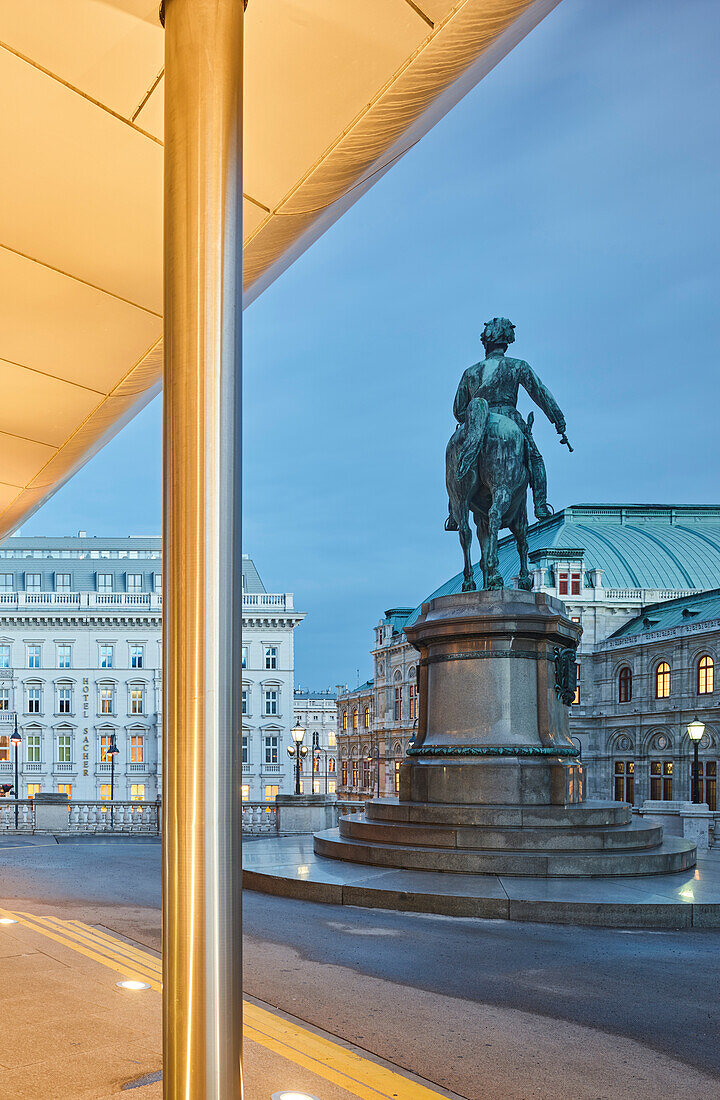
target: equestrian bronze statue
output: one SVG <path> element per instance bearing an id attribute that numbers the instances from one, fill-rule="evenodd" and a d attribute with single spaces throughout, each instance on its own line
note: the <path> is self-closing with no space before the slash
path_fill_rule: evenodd
<path id="1" fill-rule="evenodd" d="M 449 514 L 445 526 L 447 530 L 458 531 L 464 555 L 463 591 L 475 591 L 471 561 L 472 534 L 468 517 L 472 511 L 480 545 L 484 588 L 503 588 L 503 581 L 498 566 L 498 535 L 503 528 L 509 528 L 515 538 L 520 558 L 519 587 L 529 591 L 533 587 L 528 565 L 527 527 L 528 523 L 526 499 L 528 484 L 532 490 L 536 517 L 543 520 L 553 514 L 547 503 L 547 483 L 545 465 L 532 436 L 533 413 L 525 421 L 517 410 L 518 389 L 521 385 L 554 425 L 564 444 L 572 451 L 567 439 L 565 418 L 552 395 L 525 361 L 506 356 L 508 345 L 514 341 L 514 325 L 506 318 L 495 318 L 486 324 L 481 338 L 485 349 L 485 359 L 464 371 L 454 402 L 453 410 L 458 426 L 449 441 L 446 452 L 446 481 L 449 500 Z"/>

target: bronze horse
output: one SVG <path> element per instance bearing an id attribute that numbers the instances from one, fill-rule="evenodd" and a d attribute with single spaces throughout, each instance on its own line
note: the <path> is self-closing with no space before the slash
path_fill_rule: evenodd
<path id="1" fill-rule="evenodd" d="M 522 430 L 510 417 L 491 409 L 486 399 L 475 397 L 473 401 L 473 420 L 481 443 L 477 460 L 462 474 L 461 452 L 466 434 L 466 425 L 460 424 L 448 443 L 446 454 L 446 478 L 451 520 L 457 528 L 464 556 L 462 592 L 476 591 L 471 561 L 472 533 L 468 516 L 472 512 L 480 545 L 484 589 L 501 589 L 504 582 L 498 568 L 498 539 L 501 529 L 508 527 L 516 540 L 520 561 L 519 588 L 532 590 L 532 579 L 528 569 L 527 516 L 527 490 L 529 484 L 527 442 Z M 532 413 L 527 424 L 532 426 Z"/>

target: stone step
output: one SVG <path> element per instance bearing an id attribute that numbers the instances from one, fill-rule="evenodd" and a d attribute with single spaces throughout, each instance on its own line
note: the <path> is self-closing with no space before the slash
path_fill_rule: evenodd
<path id="1" fill-rule="evenodd" d="M 476 874 L 494 874 L 542 877 L 625 876 L 660 874 L 683 871 L 695 864 L 696 846 L 683 838 L 667 837 L 655 848 L 626 851 L 619 849 L 596 851 L 579 851 L 565 850 L 546 852 L 519 850 L 456 849 L 371 843 L 363 840 L 340 837 L 338 828 L 315 834 L 314 845 L 316 854 L 355 863 L 418 870 Z"/>
<path id="2" fill-rule="evenodd" d="M 514 827 L 523 826 L 565 828 L 626 825 L 632 821 L 631 807 L 626 803 L 598 801 L 587 801 L 578 804 L 529 806 L 507 805 L 485 805 L 403 802 L 393 798 L 375 798 L 365 803 L 365 813 L 368 819 L 386 822 L 401 822 L 426 825 Z"/>
<path id="3" fill-rule="evenodd" d="M 339 835 L 344 838 L 378 844 L 455 849 L 490 849 L 536 851 L 590 851 L 644 849 L 658 846 L 662 841 L 662 826 L 652 821 L 609 826 L 567 828 L 563 827 L 510 827 L 426 825 L 368 820 L 367 815 L 358 814 L 339 819 Z"/>

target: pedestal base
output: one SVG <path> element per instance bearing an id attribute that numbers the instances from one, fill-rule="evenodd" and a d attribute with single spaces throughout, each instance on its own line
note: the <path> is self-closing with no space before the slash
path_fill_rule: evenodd
<path id="1" fill-rule="evenodd" d="M 582 765 L 552 755 L 528 757 L 509 755 L 484 757 L 460 756 L 405 760 L 400 767 L 400 800 L 409 802 L 496 805 L 515 804 L 519 806 L 580 804 L 584 797 L 584 769 Z"/>

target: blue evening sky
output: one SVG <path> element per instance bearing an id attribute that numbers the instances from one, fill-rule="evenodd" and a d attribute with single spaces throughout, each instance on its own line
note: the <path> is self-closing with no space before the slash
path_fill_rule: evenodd
<path id="1" fill-rule="evenodd" d="M 387 607 L 415 605 L 462 565 L 457 537 L 445 533 L 444 445 L 453 426 L 451 403 L 462 369 L 482 356 L 478 335 L 486 318 L 504 313 L 518 325 L 514 353 L 530 361 L 562 405 L 575 451 L 571 456 L 538 411 L 535 435 L 547 459 L 551 502 L 556 508 L 579 502 L 719 503 L 717 444 L 720 355 L 718 201 L 720 194 L 719 91 L 720 5 L 714 0 L 563 0 L 559 7 L 245 314 L 245 543 L 269 591 L 292 590 L 308 618 L 296 631 L 296 681 L 319 688 L 371 675 L 372 628 Z M 157 400 L 22 528 L 24 533 L 151 534 L 160 531 L 160 404 Z"/>

